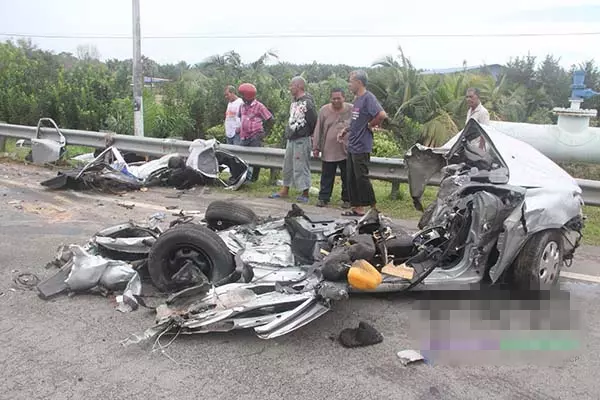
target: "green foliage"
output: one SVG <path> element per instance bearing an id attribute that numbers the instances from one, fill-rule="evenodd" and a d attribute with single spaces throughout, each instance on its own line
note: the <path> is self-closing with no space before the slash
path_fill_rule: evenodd
<path id="1" fill-rule="evenodd" d="M 382 157 L 399 158 L 403 158 L 403 153 L 397 142 L 394 138 L 394 136 L 392 132 L 385 130 L 381 130 L 374 133 L 373 140 L 373 156 Z"/>
<path id="2" fill-rule="evenodd" d="M 599 90 L 600 86 L 600 71 L 592 59 L 567 71 L 559 65 L 559 59 L 549 55 L 540 62 L 533 56 L 517 57 L 508 62 L 497 79 L 483 69 L 477 72 L 463 72 L 447 75 L 423 75 L 400 49 L 397 57 L 387 56 L 366 69 L 369 75 L 369 88 L 381 102 L 389 117 L 383 125 L 387 132 L 378 132 L 375 137 L 375 155 L 397 157 L 416 142 L 439 146 L 464 126 L 467 108 L 464 96 L 467 88 L 475 86 L 481 90 L 483 103 L 494 120 L 550 124 L 557 120 L 551 111 L 554 106 L 567 106 L 572 69 L 579 68 L 586 70 L 586 86 Z M 225 140 L 222 125 L 227 104 L 223 94 L 226 86 L 250 82 L 257 86 L 257 98 L 274 114 L 274 125 L 265 140 L 265 145 L 279 147 L 284 146 L 283 131 L 287 121 L 291 97 L 288 89 L 290 78 L 301 74 L 308 82 L 308 90 L 318 107 L 328 102 L 331 88 L 338 87 L 346 90 L 346 101 L 352 101 L 353 96 L 347 89 L 348 73 L 356 68 L 345 65 L 327 65 L 314 63 L 301 65 L 279 62 L 277 54 L 267 52 L 254 61 L 244 62 L 235 50 L 208 58 L 193 66 L 183 62 L 161 65 L 144 56 L 142 61 L 145 75 L 167 78 L 172 82 L 144 89 L 144 129 L 147 137 L 178 137 L 189 140 L 207 137 Z M 63 128 L 112 131 L 122 134 L 133 134 L 133 112 L 131 82 L 132 60 L 113 60 L 101 62 L 94 47 L 79 46 L 76 56 L 69 53 L 56 54 L 36 48 L 29 40 L 0 43 L 0 119 L 15 124 L 35 125 L 40 117 L 51 117 Z M 584 101 L 585 108 L 600 108 L 600 96 Z"/>
<path id="3" fill-rule="evenodd" d="M 221 143 L 226 143 L 226 139 L 224 123 L 210 128 L 206 131 L 206 139 L 210 139 L 214 138 L 215 139 Z"/>

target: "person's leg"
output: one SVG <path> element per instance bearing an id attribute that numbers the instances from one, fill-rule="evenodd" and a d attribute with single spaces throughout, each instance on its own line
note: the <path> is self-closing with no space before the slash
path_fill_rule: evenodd
<path id="1" fill-rule="evenodd" d="M 236 133 L 234 137 L 232 138 L 232 142 L 231 144 L 240 146 L 241 139 L 239 133 Z"/>
<path id="2" fill-rule="evenodd" d="M 342 215 L 349 216 L 357 216 L 362 214 L 362 208 L 359 207 L 359 202 L 360 188 L 357 182 L 355 170 L 354 155 L 352 154 L 348 154 L 346 171 L 347 179 L 347 185 L 348 193 L 351 209 L 342 213 Z"/>
<path id="3" fill-rule="evenodd" d="M 231 138 L 230 137 L 226 137 L 226 144 L 231 145 L 235 144 L 234 143 L 235 136 Z"/>
<path id="4" fill-rule="evenodd" d="M 322 171 L 320 179 L 320 191 L 318 197 L 319 201 L 317 206 L 324 206 L 330 202 L 337 167 L 337 163 L 331 162 L 322 161 Z"/>
<path id="5" fill-rule="evenodd" d="M 309 190 L 311 186 L 310 160 L 311 152 L 311 137 L 296 139 L 294 146 L 293 169 L 293 181 L 296 188 L 302 192 L 302 195 L 298 197 L 298 200 L 304 202 L 308 201 L 309 194 Z"/>
<path id="6" fill-rule="evenodd" d="M 249 140 L 249 147 L 262 147 L 263 145 L 262 141 L 262 137 L 258 136 L 255 136 Z M 252 167 L 251 180 L 252 182 L 256 182 L 258 179 L 260 174 L 261 168 L 259 167 Z"/>
<path id="7" fill-rule="evenodd" d="M 342 208 L 350 208 L 350 199 L 348 193 L 348 188 L 347 165 L 347 160 L 343 160 L 336 163 L 340 170 L 341 182 L 341 199 L 343 203 Z"/>
<path id="8" fill-rule="evenodd" d="M 294 145 L 293 141 L 288 140 L 286 144 L 286 148 L 285 152 L 282 170 L 283 180 L 283 186 L 278 192 L 271 195 L 272 198 L 287 197 L 289 194 L 289 188 L 293 182 L 293 153 Z"/>
<path id="9" fill-rule="evenodd" d="M 368 164 L 370 160 L 370 153 L 364 153 L 362 154 L 355 154 L 353 160 L 353 167 L 355 172 L 357 185 L 361 188 L 356 203 L 357 206 L 361 207 L 369 206 L 374 208 L 376 204 L 376 200 L 373 188 L 369 176 Z"/>

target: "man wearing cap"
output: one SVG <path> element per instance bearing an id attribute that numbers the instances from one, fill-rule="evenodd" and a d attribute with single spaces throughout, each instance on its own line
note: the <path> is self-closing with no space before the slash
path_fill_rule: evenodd
<path id="1" fill-rule="evenodd" d="M 240 146 L 257 147 L 262 147 L 264 139 L 273 122 L 273 115 L 263 104 L 256 99 L 256 95 L 257 91 L 255 86 L 249 83 L 244 83 L 237 88 L 244 102 L 239 109 L 240 125 L 239 129 L 240 141 Z M 250 182 L 256 182 L 260 173 L 260 167 L 250 167 Z"/>

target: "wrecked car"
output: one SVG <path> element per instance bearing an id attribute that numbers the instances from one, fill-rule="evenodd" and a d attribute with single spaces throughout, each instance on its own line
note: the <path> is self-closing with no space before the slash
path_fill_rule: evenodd
<path id="1" fill-rule="evenodd" d="M 406 153 L 410 191 L 416 207 L 424 212 L 417 233 L 408 233 L 374 209 L 359 219 L 337 219 L 307 213 L 296 205 L 282 218 L 260 218 L 250 209 L 240 204 L 218 201 L 211 203 L 201 221 L 185 216 L 172 222 L 167 230 L 149 232 L 142 230 L 132 240 L 140 259 L 147 253 L 145 267 L 153 285 L 170 296 L 156 308 L 156 324 L 142 334 L 129 337 L 123 344 L 137 343 L 166 334 L 191 334 L 252 328 L 260 338 L 269 339 L 290 333 L 327 313 L 334 302 L 345 299 L 353 292 L 384 292 L 437 289 L 484 289 L 493 284 L 506 283 L 515 288 L 539 290 L 551 289 L 557 284 L 561 268 L 570 263 L 582 237 L 583 222 L 581 190 L 574 179 L 559 167 L 530 146 L 471 120 L 461 132 L 439 149 L 416 145 Z M 420 202 L 427 183 L 439 172 L 442 178 L 436 200 L 425 209 Z M 112 240 L 95 238 L 95 249 L 105 245 Z M 111 254 L 119 260 L 132 254 Z M 104 233 L 114 235 L 119 229 L 107 229 Z"/>
<path id="2" fill-rule="evenodd" d="M 442 283 L 449 279 L 472 284 L 484 281 L 495 283 L 502 279 L 520 288 L 538 288 L 551 287 L 557 283 L 562 265 L 569 265 L 581 241 L 584 224 L 582 191 L 574 178 L 552 161 L 530 145 L 502 133 L 492 127 L 479 125 L 475 120 L 470 120 L 461 132 L 440 148 L 427 148 L 416 144 L 404 157 L 409 173 L 409 189 L 416 208 L 425 211 L 418 225 L 421 230 L 449 240 L 444 256 L 449 258 L 440 262 L 440 268 L 429 277 L 428 282 L 436 281 Z M 427 183 L 437 172 L 441 172 L 440 187 L 435 201 L 424 210 L 420 200 Z"/>
<path id="3" fill-rule="evenodd" d="M 77 157 L 76 159 L 88 161 L 83 167 L 72 171 L 59 171 L 56 177 L 43 181 L 41 185 L 51 189 L 66 189 L 81 190 L 90 189 L 113 193 L 131 190 L 138 190 L 143 187 L 158 186 L 170 186 L 180 190 L 187 189 L 197 185 L 205 185 L 215 183 L 220 184 L 227 189 L 236 190 L 245 182 L 248 172 L 248 165 L 241 158 L 219 148 L 218 143 L 215 139 L 206 140 L 198 139 L 190 144 L 188 157 L 184 157 L 176 153 L 166 155 L 158 159 L 145 162 L 127 162 L 118 148 L 112 145 L 97 153 Z M 228 172 L 230 176 L 225 180 L 221 179 L 222 172 Z"/>

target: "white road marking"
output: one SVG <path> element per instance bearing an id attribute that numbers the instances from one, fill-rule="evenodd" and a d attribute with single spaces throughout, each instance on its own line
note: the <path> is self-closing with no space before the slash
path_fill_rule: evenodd
<path id="1" fill-rule="evenodd" d="M 565 278 L 584 281 L 596 283 L 600 283 L 600 276 L 596 276 L 583 274 L 575 273 L 571 272 L 561 271 L 560 275 Z"/>

